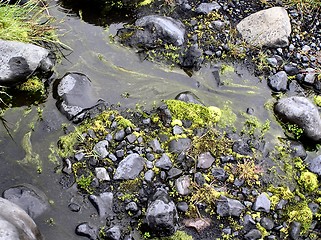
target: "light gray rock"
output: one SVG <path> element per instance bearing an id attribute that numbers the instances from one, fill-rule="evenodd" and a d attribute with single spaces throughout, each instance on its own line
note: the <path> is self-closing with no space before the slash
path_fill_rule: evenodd
<path id="1" fill-rule="evenodd" d="M 3 198 L 0 198 L 0 239 L 3 240 L 41 240 L 43 239 L 36 225 L 29 215 L 17 205 Z"/>
<path id="2" fill-rule="evenodd" d="M 120 162 L 116 170 L 114 177 L 115 180 L 119 180 L 123 179 L 125 180 L 132 179 L 132 180 L 136 178 L 140 173 L 143 169 L 145 164 L 145 159 L 140 156 L 139 154 L 135 153 L 129 155 L 124 159 Z"/>
<path id="3" fill-rule="evenodd" d="M 94 148 L 93 149 L 99 156 L 100 159 L 106 158 L 107 157 L 109 153 L 107 149 L 108 149 L 109 143 L 107 140 L 102 140 L 95 144 Z"/>
<path id="4" fill-rule="evenodd" d="M 119 227 L 120 226 L 115 226 L 105 231 L 105 235 L 106 239 L 111 240 L 120 240 L 121 238 L 121 231 Z"/>
<path id="5" fill-rule="evenodd" d="M 260 231 L 257 229 L 253 229 L 251 230 L 246 234 L 244 235 L 244 239 L 247 240 L 256 240 L 261 239 L 262 235 Z"/>
<path id="6" fill-rule="evenodd" d="M 218 214 L 223 217 L 232 216 L 239 217 L 244 209 L 245 209 L 245 207 L 240 201 L 221 196 L 219 200 L 217 202 L 217 214 Z"/>
<path id="7" fill-rule="evenodd" d="M 8 189 L 3 192 L 3 197 L 13 203 L 16 204 L 24 210 L 25 210 L 28 215 L 32 218 L 34 219 L 36 218 L 45 212 L 49 208 L 49 204 L 47 196 L 39 189 L 29 184 L 22 184 L 24 185 L 19 185 Z"/>
<path id="8" fill-rule="evenodd" d="M 197 168 L 206 169 L 210 168 L 214 162 L 215 160 L 211 154 L 210 152 L 204 152 L 206 153 L 202 153 L 198 156 L 197 167 Z"/>
<path id="9" fill-rule="evenodd" d="M 178 138 L 180 139 L 170 141 L 168 147 L 170 152 L 179 154 L 184 151 L 188 149 L 191 145 L 191 140 L 188 138 Z"/>
<path id="10" fill-rule="evenodd" d="M 189 188 L 191 183 L 190 180 L 189 176 L 185 175 L 186 176 L 182 176 L 177 179 L 176 178 L 175 184 L 176 190 L 179 194 L 185 196 L 183 195 L 188 195 L 190 193 L 190 189 Z"/>
<path id="11" fill-rule="evenodd" d="M 269 77 L 268 80 L 268 84 L 271 89 L 277 92 L 284 91 L 288 90 L 287 89 L 287 85 L 288 77 L 285 71 L 280 71 L 275 74 Z"/>
<path id="12" fill-rule="evenodd" d="M 113 193 L 111 192 L 103 192 L 105 193 L 101 193 L 97 196 L 98 195 L 91 195 L 90 194 L 89 199 L 97 210 L 98 213 L 101 218 L 103 218 L 107 216 L 112 216 L 114 215 L 113 208 Z"/>
<path id="13" fill-rule="evenodd" d="M 155 165 L 157 167 L 164 170 L 169 170 L 172 166 L 172 162 L 167 154 L 163 153 L 160 159 L 156 160 Z"/>
<path id="14" fill-rule="evenodd" d="M 52 54 L 47 50 L 41 47 L 30 44 L 13 41 L 8 41 L 0 40 L 0 86 L 13 86 L 20 83 L 25 82 L 36 70 L 45 73 L 51 71 L 54 65 L 54 59 Z"/>
<path id="15" fill-rule="evenodd" d="M 98 229 L 95 227 L 90 225 L 88 222 L 83 222 L 85 223 L 82 223 L 77 226 L 75 231 L 77 235 L 86 237 L 91 240 L 96 240 L 97 238 Z"/>
<path id="16" fill-rule="evenodd" d="M 288 38 L 291 32 L 291 26 L 290 19 L 285 9 L 281 7 L 274 7 L 254 13 L 244 19 L 237 25 L 237 29 L 241 34 L 243 39 L 252 45 L 260 47 L 263 46 L 271 47 L 275 48 L 288 46 L 289 42 Z"/>
<path id="17" fill-rule="evenodd" d="M 177 211 L 176 207 L 174 203 L 169 197 L 166 191 L 162 189 L 158 189 L 154 195 L 151 199 L 148 205 L 146 212 L 146 217 L 145 221 L 147 225 L 153 233 L 155 233 L 159 236 L 167 236 L 171 235 L 176 231 L 178 224 L 178 218 Z"/>
<path id="18" fill-rule="evenodd" d="M 321 176 L 321 155 L 320 155 L 317 157 L 312 159 L 308 159 L 306 162 L 307 164 L 307 168 L 312 172 L 320 176 Z"/>
<path id="19" fill-rule="evenodd" d="M 197 8 L 195 10 L 196 13 L 201 14 L 208 14 L 213 11 L 216 10 L 220 10 L 221 8 L 221 7 L 217 2 L 214 2 L 210 3 L 203 3 L 199 4 Z"/>
<path id="20" fill-rule="evenodd" d="M 274 107 L 275 112 L 283 122 L 287 123 L 288 122 L 294 124 L 303 129 L 303 134 L 308 138 L 312 140 L 317 141 L 321 140 L 321 119 L 317 107 L 305 97 L 301 97 L 293 96 L 295 97 L 283 98 L 278 101 Z"/>
<path id="21" fill-rule="evenodd" d="M 269 213 L 270 211 L 271 204 L 270 200 L 267 195 L 266 193 L 261 193 L 257 198 L 254 204 L 253 205 L 252 209 L 255 211 L 257 211 Z"/>
<path id="22" fill-rule="evenodd" d="M 109 181 L 110 181 L 110 178 L 108 173 L 106 169 L 107 168 L 102 167 L 99 167 L 95 168 L 95 170 L 96 176 L 98 180 Z"/>
<path id="23" fill-rule="evenodd" d="M 156 139 L 153 139 L 148 143 L 151 148 L 152 148 L 155 153 L 162 153 L 164 151 L 161 147 L 160 142 L 159 143 L 158 139 L 154 138 Z"/>

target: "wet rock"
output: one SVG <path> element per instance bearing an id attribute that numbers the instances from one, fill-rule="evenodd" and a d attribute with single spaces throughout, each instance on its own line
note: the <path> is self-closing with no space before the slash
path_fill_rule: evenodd
<path id="1" fill-rule="evenodd" d="M 86 115 L 86 111 L 99 106 L 99 102 L 97 98 L 94 97 L 94 95 L 91 82 L 89 78 L 83 74 L 79 73 L 68 73 L 60 80 L 58 80 L 57 88 L 55 93 L 57 100 L 57 106 L 60 112 L 64 114 L 68 119 L 72 121 L 77 122 L 81 121 Z"/>
<path id="2" fill-rule="evenodd" d="M 291 32 L 291 25 L 289 17 L 285 9 L 281 7 L 274 7 L 254 13 L 244 19 L 237 25 L 237 29 L 241 34 L 243 39 L 249 43 L 259 47 L 264 46 L 275 48 L 288 46 L 289 42 L 288 38 Z"/>
<path id="3" fill-rule="evenodd" d="M 6 86 L 11 87 L 26 81 L 28 77 L 29 77 L 37 71 L 43 73 L 47 73 L 51 71 L 54 65 L 54 58 L 52 54 L 47 50 L 41 47 L 30 44 L 13 41 L 8 41 L 0 40 L 0 86 Z"/>
<path id="4" fill-rule="evenodd" d="M 307 168 L 312 172 L 320 176 L 321 176 L 321 155 L 318 156 L 318 157 L 311 159 L 310 159 L 306 161 L 307 165 Z"/>
<path id="5" fill-rule="evenodd" d="M 126 211 L 131 211 L 129 212 L 136 213 L 138 211 L 138 207 L 136 203 L 137 202 L 131 202 L 127 204 L 125 208 Z"/>
<path id="6" fill-rule="evenodd" d="M 107 168 L 102 167 L 99 167 L 95 168 L 95 170 L 96 176 L 98 180 L 106 181 L 110 181 L 110 178 L 108 173 L 106 169 Z"/>
<path id="7" fill-rule="evenodd" d="M 191 145 L 191 140 L 188 138 L 181 138 L 179 139 L 170 141 L 168 147 L 170 152 L 173 153 L 179 154 L 184 151 L 188 149 Z"/>
<path id="8" fill-rule="evenodd" d="M 207 169 L 211 167 L 215 160 L 211 154 L 210 152 L 204 152 L 206 153 L 202 153 L 198 156 L 197 167 L 198 168 L 203 169 Z"/>
<path id="9" fill-rule="evenodd" d="M 321 140 L 321 119 L 317 107 L 306 98 L 304 97 L 299 97 L 293 96 L 295 97 L 283 98 L 278 101 L 274 107 L 275 112 L 280 118 L 283 122 L 287 123 L 287 122 L 298 125 L 298 127 L 302 128 L 304 132 L 303 133 L 306 137 L 312 140 L 317 141 Z"/>
<path id="10" fill-rule="evenodd" d="M 219 200 L 217 202 L 217 211 L 216 209 L 217 214 L 218 214 L 223 217 L 232 216 L 239 217 L 244 209 L 245 209 L 245 207 L 240 201 L 221 196 Z"/>
<path id="11" fill-rule="evenodd" d="M 183 176 L 176 179 L 175 183 L 176 191 L 181 195 L 188 195 L 190 192 L 190 188 L 189 190 L 190 184 L 190 180 L 189 176 Z"/>
<path id="12" fill-rule="evenodd" d="M 145 159 L 140 156 L 140 155 L 136 153 L 132 153 L 120 162 L 116 170 L 114 177 L 115 180 L 119 180 L 123 179 L 126 180 L 131 179 L 135 179 L 140 173 L 143 169 L 145 164 Z"/>
<path id="13" fill-rule="evenodd" d="M 120 142 L 125 138 L 126 134 L 124 129 L 120 129 L 122 130 L 117 131 L 114 136 L 114 139 L 119 142 Z"/>
<path id="14" fill-rule="evenodd" d="M 253 229 L 251 230 L 246 234 L 244 236 L 245 240 L 254 240 L 261 239 L 262 235 L 260 231 L 257 229 Z"/>
<path id="15" fill-rule="evenodd" d="M 285 71 L 281 71 L 269 77 L 268 80 L 268 84 L 271 89 L 277 92 L 284 91 L 288 90 L 287 89 L 287 85 L 288 77 Z"/>
<path id="16" fill-rule="evenodd" d="M 149 202 L 148 207 L 146 211 L 146 218 L 145 220 L 148 227 L 152 232 L 159 236 L 167 236 L 171 235 L 175 232 L 177 228 L 178 220 L 177 210 L 175 205 L 173 201 L 171 201 L 166 191 L 162 189 L 158 189 L 154 195 Z"/>
<path id="17" fill-rule="evenodd" d="M 91 195 L 90 194 L 89 199 L 95 207 L 100 217 L 103 218 L 107 216 L 112 216 L 114 215 L 113 208 L 113 193 L 111 192 L 103 192 L 105 193 L 101 193 L 97 196 L 98 195 Z"/>
<path id="18" fill-rule="evenodd" d="M 251 148 L 248 143 L 244 140 L 242 139 L 238 139 L 240 140 L 235 141 L 232 147 L 233 151 L 235 152 L 243 155 L 247 155 L 252 156 L 253 152 Z"/>
<path id="19" fill-rule="evenodd" d="M 284 66 L 284 70 L 288 75 L 293 76 L 297 75 L 299 73 L 299 69 L 295 66 L 291 64 L 287 64 Z"/>
<path id="20" fill-rule="evenodd" d="M 83 223 L 82 223 L 77 226 L 75 231 L 77 235 L 86 237 L 90 239 L 91 240 L 96 240 L 97 238 L 97 234 L 98 230 L 97 228 L 90 225 L 89 223 L 85 222 Z"/>
<path id="21" fill-rule="evenodd" d="M 79 204 L 75 203 L 70 203 L 68 206 L 69 209 L 73 212 L 79 212 L 81 208 Z"/>
<path id="22" fill-rule="evenodd" d="M 3 198 L 4 198 L 17 205 L 23 209 L 32 219 L 36 218 L 45 212 L 49 207 L 48 199 L 44 193 L 40 190 L 37 188 L 33 186 L 28 184 L 23 184 L 25 185 L 19 185 L 8 189 L 3 192 Z"/>
<path id="23" fill-rule="evenodd" d="M 179 100 L 187 103 L 192 103 L 202 105 L 204 105 L 198 97 L 193 93 L 189 91 L 185 91 L 187 92 L 183 92 L 179 94 L 175 97 L 175 100 Z"/>
<path id="24" fill-rule="evenodd" d="M 216 10 L 220 10 L 221 8 L 221 7 L 217 2 L 214 2 L 210 3 L 203 3 L 199 4 L 197 8 L 195 10 L 196 13 L 201 14 L 208 14 L 213 11 Z"/>
<path id="25" fill-rule="evenodd" d="M 296 240 L 300 239 L 301 223 L 297 222 L 296 223 L 295 221 L 291 223 L 289 232 L 290 238 L 292 240 Z"/>
<path id="26" fill-rule="evenodd" d="M 307 152 L 306 152 L 304 147 L 302 143 L 294 141 L 290 141 L 291 155 L 291 156 L 296 157 L 300 157 L 301 159 L 305 159 L 307 156 Z"/>
<path id="27" fill-rule="evenodd" d="M 199 48 L 197 44 L 196 44 L 188 48 L 186 52 L 181 59 L 180 64 L 182 66 L 180 67 L 193 69 L 197 71 L 201 68 L 201 65 L 204 59 L 203 58 L 203 53 L 202 49 Z"/>
<path id="28" fill-rule="evenodd" d="M 105 238 L 103 239 L 112 240 L 120 240 L 121 238 L 121 231 L 119 227 L 120 226 L 115 226 L 111 228 L 108 228 L 110 229 L 104 231 L 105 235 Z"/>
<path id="29" fill-rule="evenodd" d="M 133 47 L 144 48 L 153 48 L 164 44 L 165 43 L 172 44 L 175 46 L 180 46 L 184 43 L 185 39 L 185 27 L 181 22 L 170 17 L 161 16 L 153 15 L 149 15 L 136 20 L 135 24 L 138 28 L 134 32 L 131 37 L 126 40 L 123 38 L 127 44 Z M 118 35 L 122 41 L 123 32 L 119 30 Z M 126 35 L 128 36 L 128 32 L 124 31 Z"/>
<path id="30" fill-rule="evenodd" d="M 109 153 L 107 150 L 109 145 L 109 142 L 106 140 L 102 140 L 95 144 L 94 149 L 93 147 L 94 152 L 98 154 L 100 159 L 103 159 L 107 157 Z"/>
<path id="31" fill-rule="evenodd" d="M 22 239 L 27 240 L 41 240 L 43 239 L 36 225 L 29 215 L 22 209 L 17 205 L 3 198 L 0 198 L 0 238 L 4 240 L 18 240 Z"/>
<path id="32" fill-rule="evenodd" d="M 267 230 L 272 230 L 274 226 L 274 221 L 271 219 L 267 217 L 263 217 L 260 222 L 262 227 L 263 227 Z"/>
<path id="33" fill-rule="evenodd" d="M 268 194 L 262 193 L 257 197 L 257 198 L 254 204 L 253 205 L 252 209 L 255 211 L 257 211 L 269 213 L 270 211 L 271 204 L 270 200 L 267 195 Z"/>
<path id="34" fill-rule="evenodd" d="M 161 158 L 157 160 L 156 159 L 155 166 L 157 167 L 164 170 L 169 170 L 172 166 L 172 162 L 168 156 L 168 155 L 164 153 L 165 154 L 162 154 Z"/>

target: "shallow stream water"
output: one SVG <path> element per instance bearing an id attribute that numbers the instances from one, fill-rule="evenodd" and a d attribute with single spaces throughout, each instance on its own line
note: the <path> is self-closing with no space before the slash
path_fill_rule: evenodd
<path id="1" fill-rule="evenodd" d="M 229 106 L 238 117 L 242 119 L 241 113 L 245 113 L 247 108 L 253 108 L 255 116 L 263 121 L 270 119 L 272 128 L 276 134 L 283 136 L 283 132 L 276 122 L 273 115 L 264 108 L 264 104 L 272 99 L 271 93 L 265 81 L 255 77 L 244 67 L 240 65 L 234 65 L 235 71 L 227 73 L 221 76 L 221 82 L 225 84 L 219 87 L 212 73 L 216 68 L 212 66 L 205 66 L 198 72 L 189 77 L 183 70 L 147 61 L 141 61 L 135 51 L 124 47 L 110 40 L 110 34 L 114 34 L 124 24 L 118 20 L 114 22 L 110 20 L 107 28 L 91 24 L 82 20 L 75 14 L 51 2 L 49 10 L 52 15 L 57 18 L 61 41 L 70 47 L 72 51 L 64 51 L 65 57 L 56 67 L 57 77 L 61 77 L 68 72 L 79 72 L 85 74 L 91 79 L 97 98 L 101 98 L 112 104 L 120 104 L 124 107 L 134 108 L 137 104 L 144 105 L 148 108 L 154 104 L 159 105 L 162 99 L 174 98 L 179 92 L 190 91 L 197 95 L 206 105 L 213 105 L 221 108 L 225 105 Z M 96 211 L 86 198 L 79 196 L 75 187 L 64 189 L 59 184 L 60 174 L 55 172 L 61 169 L 61 160 L 59 159 L 55 162 L 50 161 L 50 145 L 56 145 L 59 136 L 63 134 L 61 124 L 69 122 L 57 111 L 51 88 L 47 101 L 39 106 L 43 111 L 43 120 L 40 121 L 36 106 L 23 106 L 10 109 L 6 111 L 5 116 L 12 138 L 7 133 L 6 129 L 0 124 L 0 158 L 1 162 L 0 175 L 0 192 L 17 184 L 28 183 L 37 187 L 45 193 L 52 203 L 50 209 L 43 215 L 35 220 L 46 240 L 64 240 L 83 239 L 74 234 L 75 227 L 80 223 L 87 221 L 99 224 Z M 79 213 L 71 212 L 68 208 L 69 202 L 82 202 L 86 202 Z M 32 161 L 20 161 L 28 159 L 36 159 L 39 155 L 41 169 L 41 173 L 37 173 L 37 165 Z"/>

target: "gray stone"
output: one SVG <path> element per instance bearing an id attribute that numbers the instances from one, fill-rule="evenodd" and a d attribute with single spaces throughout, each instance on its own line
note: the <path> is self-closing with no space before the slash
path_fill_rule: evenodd
<path id="1" fill-rule="evenodd" d="M 267 230 L 272 230 L 274 226 L 274 221 L 271 219 L 267 217 L 263 217 L 260 222 L 262 227 L 263 227 Z"/>
<path id="2" fill-rule="evenodd" d="M 182 176 L 177 179 L 176 179 L 175 183 L 176 191 L 181 195 L 188 195 L 190 192 L 190 188 L 189 190 L 190 184 L 190 180 L 189 176 L 185 175 L 187 176 Z"/>
<path id="3" fill-rule="evenodd" d="M 271 204 L 270 200 L 267 195 L 266 193 L 261 193 L 257 198 L 254 204 L 253 205 L 252 209 L 255 211 L 257 211 L 269 213 L 270 211 Z"/>
<path id="4" fill-rule="evenodd" d="M 175 139 L 170 141 L 168 147 L 170 152 L 173 153 L 179 154 L 184 151 L 191 147 L 191 140 L 188 138 L 181 138 L 176 140 Z"/>
<path id="5" fill-rule="evenodd" d="M 93 147 L 93 151 L 97 153 L 98 154 L 100 159 L 103 159 L 107 157 L 109 153 L 107 149 L 108 149 L 109 143 L 107 140 L 102 140 L 95 144 L 94 149 Z"/>
<path id="6" fill-rule="evenodd" d="M 296 240 L 300 239 L 301 223 L 297 222 L 295 222 L 295 221 L 291 223 L 289 232 L 290 238 L 290 239 L 295 240 Z"/>
<path id="7" fill-rule="evenodd" d="M 43 239 L 36 225 L 29 215 L 22 209 L 17 205 L 3 198 L 0 198 L 0 240 L 21 240 L 19 239 L 27 240 L 41 240 Z"/>
<path id="8" fill-rule="evenodd" d="M 131 45 L 137 45 L 139 44 L 146 47 L 151 47 L 159 45 L 158 41 L 161 39 L 163 43 L 167 43 L 172 44 L 175 46 L 180 46 L 184 43 L 185 39 L 185 27 L 181 22 L 170 17 L 160 16 L 155 15 L 151 15 L 140 18 L 134 24 L 142 29 L 137 30 L 131 38 Z"/>
<path id="9" fill-rule="evenodd" d="M 254 240 L 261 239 L 262 235 L 260 231 L 257 229 L 253 229 L 251 230 L 246 234 L 244 235 L 244 239 L 247 240 Z"/>
<path id="10" fill-rule="evenodd" d="M 291 64 L 287 64 L 285 65 L 284 66 L 284 71 L 291 76 L 297 75 L 299 73 L 299 69 L 295 66 Z"/>
<path id="11" fill-rule="evenodd" d="M 48 199 L 46 195 L 39 189 L 29 184 L 22 184 L 24 185 L 19 185 L 8 189 L 3 192 L 3 197 L 13 203 L 16 204 L 24 210 L 25 210 L 28 215 L 32 218 L 36 218 L 44 213 L 49 207 Z"/>
<path id="12" fill-rule="evenodd" d="M 104 239 L 113 240 L 120 240 L 121 238 L 121 232 L 119 226 L 115 226 L 111 228 L 109 228 L 109 229 L 105 231 L 105 236 L 106 238 Z"/>
<path id="13" fill-rule="evenodd" d="M 101 218 L 105 218 L 107 216 L 112 216 L 114 215 L 113 208 L 113 193 L 111 192 L 103 192 L 105 193 L 101 193 L 97 196 L 98 195 L 91 195 L 89 196 L 89 200 L 90 200 L 97 210 L 98 213 Z"/>
<path id="14" fill-rule="evenodd" d="M 185 91 L 187 92 L 182 92 L 178 94 L 175 98 L 175 100 L 179 100 L 187 103 L 193 103 L 201 105 L 204 105 L 198 97 L 193 93 L 189 91 Z"/>
<path id="15" fill-rule="evenodd" d="M 155 233 L 159 236 L 167 236 L 171 235 L 176 231 L 178 224 L 178 219 L 177 210 L 175 205 L 173 201 L 171 201 L 166 191 L 162 189 L 158 189 L 150 201 L 147 208 L 146 213 L 146 218 L 145 220 L 147 225 L 153 233 Z"/>
<path id="16" fill-rule="evenodd" d="M 184 133 L 184 131 L 182 127 L 175 125 L 173 128 L 173 134 L 175 135 L 179 135 L 183 133 Z"/>
<path id="17" fill-rule="evenodd" d="M 174 167 L 175 168 L 171 168 L 168 172 L 167 175 L 168 173 L 168 177 L 169 179 L 174 178 L 181 175 L 183 171 L 179 169 Z"/>
<path id="18" fill-rule="evenodd" d="M 245 207 L 240 201 L 221 196 L 219 200 L 217 202 L 217 214 L 218 214 L 223 217 L 233 216 L 238 217 L 240 216 Z"/>
<path id="19" fill-rule="evenodd" d="M 221 8 L 221 7 L 217 2 L 214 2 L 210 3 L 203 3 L 199 4 L 197 8 L 195 10 L 196 13 L 201 14 L 208 14 L 213 11 L 216 10 L 220 10 Z"/>
<path id="20" fill-rule="evenodd" d="M 115 180 L 119 180 L 123 179 L 125 180 L 132 179 L 132 180 L 136 178 L 140 173 L 143 169 L 145 164 L 145 159 L 140 156 L 140 155 L 136 153 L 132 153 L 120 162 L 116 170 L 114 177 Z"/>
<path id="21" fill-rule="evenodd" d="M 240 33 L 243 39 L 249 43 L 259 47 L 264 46 L 271 47 L 275 48 L 288 46 L 289 42 L 288 38 L 291 32 L 291 26 L 290 19 L 285 9 L 281 7 L 274 7 L 254 13 L 244 19 L 237 25 L 237 29 Z"/>
<path id="22" fill-rule="evenodd" d="M 152 182 L 153 178 L 154 178 L 155 174 L 153 170 L 147 170 L 149 171 L 145 172 L 144 179 L 148 182 Z"/>
<path id="23" fill-rule="evenodd" d="M 168 155 L 164 153 L 165 154 L 162 154 L 161 158 L 156 160 L 155 165 L 157 167 L 163 170 L 169 170 L 172 166 L 172 162 L 168 156 Z"/>
<path id="24" fill-rule="evenodd" d="M 130 212 L 134 213 L 138 211 L 138 207 L 136 203 L 137 202 L 131 202 L 127 204 L 125 208 L 126 211 L 130 211 Z"/>
<path id="25" fill-rule="evenodd" d="M 222 182 L 224 182 L 228 179 L 228 175 L 224 169 L 220 167 L 214 167 L 212 170 L 212 174 L 214 178 Z"/>
<path id="26" fill-rule="evenodd" d="M 187 212 L 188 208 L 188 204 L 185 202 L 179 202 L 175 205 L 177 206 L 177 210 L 181 211 L 182 212 Z"/>
<path id="27" fill-rule="evenodd" d="M 307 168 L 312 172 L 320 176 L 321 176 L 321 155 L 318 156 L 318 157 L 311 159 L 310 159 L 306 161 L 307 165 Z"/>
<path id="28" fill-rule="evenodd" d="M 157 140 L 156 138 L 152 140 L 148 143 L 151 148 L 152 148 L 154 152 L 158 153 L 162 153 L 163 152 L 163 148 L 162 150 L 159 140 L 158 142 L 158 138 Z"/>
<path id="29" fill-rule="evenodd" d="M 271 89 L 277 92 L 284 91 L 288 90 L 287 89 L 287 85 L 288 77 L 285 71 L 280 71 L 278 72 L 272 76 L 271 75 L 268 79 L 268 84 Z"/>
<path id="30" fill-rule="evenodd" d="M 131 134 L 127 136 L 126 137 L 127 141 L 132 144 L 133 143 L 136 141 L 137 137 L 135 134 Z"/>
<path id="31" fill-rule="evenodd" d="M 96 176 L 98 180 L 109 181 L 110 181 L 110 178 L 108 173 L 106 169 L 107 168 L 102 167 L 99 167 L 95 168 L 95 170 Z"/>
<path id="32" fill-rule="evenodd" d="M 308 68 L 304 71 L 306 71 L 305 78 L 304 76 L 304 81 L 303 81 L 305 84 L 312 85 L 314 84 L 316 77 L 316 73 L 315 69 L 311 68 Z"/>
<path id="33" fill-rule="evenodd" d="M 202 153 L 198 156 L 197 167 L 197 168 L 206 169 L 210 168 L 214 162 L 215 160 L 213 156 L 212 156 L 210 152 L 204 152 L 206 153 Z"/>
<path id="34" fill-rule="evenodd" d="M 91 240 L 96 240 L 97 238 L 97 234 L 98 230 L 97 228 L 90 225 L 89 223 L 85 222 L 83 223 L 82 223 L 77 226 L 75 231 L 77 235 L 86 237 L 90 239 Z"/>
<path id="35" fill-rule="evenodd" d="M 123 140 L 124 139 L 126 134 L 124 129 L 121 129 L 115 133 L 114 138 L 115 140 L 119 142 Z"/>
<path id="36" fill-rule="evenodd" d="M 0 40 L 0 86 L 6 86 L 10 87 L 26 81 L 35 71 L 39 71 L 45 73 L 51 71 L 54 65 L 54 60 L 53 55 L 51 55 L 49 51 L 41 47 L 30 44 L 20 42 Z"/>
<path id="37" fill-rule="evenodd" d="M 321 119 L 317 107 L 306 98 L 304 97 L 298 97 L 294 96 L 294 97 L 283 98 L 278 101 L 274 107 L 275 112 L 283 122 L 287 123 L 288 122 L 294 124 L 303 129 L 303 134 L 308 138 L 312 140 L 317 141 L 321 140 Z"/>

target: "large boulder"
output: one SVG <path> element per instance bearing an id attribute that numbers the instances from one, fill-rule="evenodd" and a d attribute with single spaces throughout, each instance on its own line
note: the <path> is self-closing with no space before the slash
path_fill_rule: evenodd
<path id="1" fill-rule="evenodd" d="M 283 98 L 278 101 L 274 106 L 274 110 L 276 114 L 283 122 L 288 123 L 295 124 L 299 127 L 303 129 L 304 136 L 312 140 L 317 141 L 321 141 L 321 119 L 317 107 L 305 97 L 299 97 L 295 96 L 293 97 Z"/>
<path id="2" fill-rule="evenodd" d="M 289 42 L 288 38 L 291 32 L 291 28 L 290 19 L 285 9 L 281 7 L 274 7 L 254 13 L 244 19 L 237 25 L 237 29 L 241 34 L 243 39 L 249 43 L 253 45 L 258 47 L 265 46 L 275 48 L 288 46 Z"/>
<path id="3" fill-rule="evenodd" d="M 99 100 L 95 95 L 92 86 L 91 81 L 86 75 L 79 73 L 68 73 L 59 80 L 58 79 L 57 87 L 55 92 L 55 96 L 57 99 L 57 106 L 60 112 L 61 112 L 70 120 L 74 122 L 79 122 L 85 117 L 87 112 L 103 103 L 103 101 Z"/>
<path id="4" fill-rule="evenodd" d="M 41 47 L 31 44 L 24 43 L 13 41 L 8 41 L 0 40 L 0 86 L 6 86 L 10 87 L 26 81 L 28 77 L 29 77 L 38 71 L 42 73 L 47 73 L 51 71 L 54 65 L 54 58 L 52 54 L 47 50 Z"/>
<path id="5" fill-rule="evenodd" d="M 128 29 L 123 29 L 118 32 L 118 35 L 122 41 L 133 47 L 144 48 L 153 48 L 164 44 L 165 43 L 171 44 L 175 46 L 180 46 L 184 43 L 185 35 L 185 28 L 183 24 L 179 21 L 169 17 L 153 15 L 149 15 L 136 20 L 135 24 L 138 28 L 133 32 L 128 32 Z"/>
<path id="6" fill-rule="evenodd" d="M 146 212 L 146 217 L 145 221 L 150 231 L 151 232 L 158 236 L 168 236 L 173 234 L 176 230 L 178 226 L 178 219 L 177 210 L 175 204 L 169 197 L 167 193 L 164 189 L 158 189 L 151 199 L 148 205 Z"/>
<path id="7" fill-rule="evenodd" d="M 0 198 L 0 240 L 39 240 L 43 239 L 36 225 L 29 215 L 17 205 L 3 198 Z"/>

